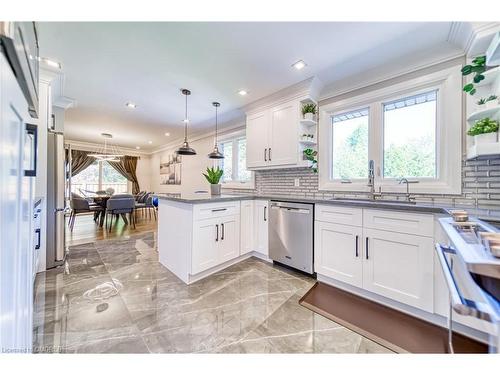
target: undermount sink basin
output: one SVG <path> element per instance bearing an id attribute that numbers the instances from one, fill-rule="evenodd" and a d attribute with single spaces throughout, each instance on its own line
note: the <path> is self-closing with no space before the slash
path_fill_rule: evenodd
<path id="1" fill-rule="evenodd" d="M 376 199 L 359 199 L 351 198 L 353 199 L 343 198 L 334 198 L 331 200 L 335 201 L 352 202 L 359 202 L 374 203 L 393 204 L 402 205 L 400 204 L 407 205 L 414 205 L 417 203 L 414 201 L 396 201 L 392 200 Z"/>

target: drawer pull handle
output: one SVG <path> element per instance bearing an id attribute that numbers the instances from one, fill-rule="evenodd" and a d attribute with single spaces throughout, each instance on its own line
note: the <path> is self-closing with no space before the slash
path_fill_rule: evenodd
<path id="1" fill-rule="evenodd" d="M 267 147 L 264 151 L 264 161 L 268 162 L 267 161 Z"/>
<path id="2" fill-rule="evenodd" d="M 226 208 L 221 208 L 217 209 L 213 209 L 210 211 L 214 212 L 218 212 L 225 211 L 228 209 Z"/>
<path id="3" fill-rule="evenodd" d="M 216 224 L 216 237 L 215 241 L 218 242 L 219 238 L 219 226 L 220 225 Z"/>
<path id="4" fill-rule="evenodd" d="M 221 236 L 221 240 L 224 240 L 224 223 L 221 224 L 221 229 L 222 233 Z"/>
<path id="5" fill-rule="evenodd" d="M 264 218 L 263 216 L 264 221 L 267 221 L 267 206 L 264 206 Z"/>
<path id="6" fill-rule="evenodd" d="M 355 256 L 357 257 L 359 256 L 358 247 L 359 236 L 357 235 L 356 234 L 355 241 Z"/>

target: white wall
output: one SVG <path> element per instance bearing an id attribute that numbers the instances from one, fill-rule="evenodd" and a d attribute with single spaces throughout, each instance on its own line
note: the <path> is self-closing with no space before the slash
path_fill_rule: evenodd
<path id="1" fill-rule="evenodd" d="M 138 158 L 136 173 L 140 188 L 140 190 L 147 191 L 151 191 L 151 166 L 150 168 L 151 162 L 151 158 L 147 155 L 141 155 L 139 159 Z"/>
<path id="2" fill-rule="evenodd" d="M 213 150 L 213 136 L 209 136 L 192 142 L 190 142 L 190 146 L 196 150 L 197 154 L 192 156 L 182 156 L 181 177 L 181 185 L 160 185 L 160 161 L 162 157 L 166 158 L 176 150 L 179 146 L 173 147 L 163 151 L 153 153 L 150 160 L 151 190 L 157 193 L 169 193 L 192 192 L 199 190 L 209 190 L 210 186 L 201 173 L 207 168 L 214 165 L 214 161 L 207 158 L 207 155 Z"/>

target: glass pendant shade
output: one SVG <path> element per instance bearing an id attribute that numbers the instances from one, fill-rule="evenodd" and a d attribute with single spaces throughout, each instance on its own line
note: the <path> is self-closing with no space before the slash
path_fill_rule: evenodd
<path id="1" fill-rule="evenodd" d="M 217 110 L 220 105 L 221 104 L 217 102 L 213 102 L 212 105 L 215 107 L 216 111 L 216 118 L 215 137 L 214 148 L 212 152 L 208 154 L 208 158 L 213 159 L 224 159 L 224 155 L 219 151 L 218 146 L 217 140 L 218 132 L 218 112 Z"/>
<path id="2" fill-rule="evenodd" d="M 185 94 L 185 115 L 184 124 L 185 128 L 184 135 L 185 135 L 183 145 L 175 151 L 176 154 L 181 155 L 196 155 L 196 151 L 192 148 L 189 145 L 187 137 L 187 126 L 189 122 L 188 117 L 187 101 L 187 97 L 191 94 L 190 90 L 186 89 L 182 89 L 181 91 L 184 96 Z"/>

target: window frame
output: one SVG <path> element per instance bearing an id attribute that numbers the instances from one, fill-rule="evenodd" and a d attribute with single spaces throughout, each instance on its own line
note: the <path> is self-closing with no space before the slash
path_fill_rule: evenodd
<path id="1" fill-rule="evenodd" d="M 463 125 L 462 100 L 460 65 L 445 69 L 385 87 L 372 90 L 356 96 L 348 97 L 320 107 L 319 148 L 319 190 L 338 191 L 368 192 L 367 179 L 353 179 L 348 183 L 332 179 L 332 143 L 333 139 L 332 114 L 369 107 L 368 158 L 375 161 L 375 181 L 376 189 L 380 186 L 383 192 L 402 193 L 406 191 L 406 187 L 398 184 L 396 178 L 383 178 L 382 173 L 384 150 L 384 117 L 383 104 L 393 100 L 437 89 L 436 140 L 436 160 L 437 178 L 411 178 L 410 181 L 419 181 L 410 187 L 411 193 L 432 194 L 461 194 L 462 132 Z"/>
<path id="2" fill-rule="evenodd" d="M 233 177 L 232 181 L 225 182 L 221 181 L 222 188 L 237 189 L 255 189 L 255 173 L 252 171 L 250 171 L 250 180 L 246 181 L 241 181 L 233 178 L 238 175 L 238 163 L 239 155 L 238 144 L 238 140 L 245 138 L 246 140 L 246 133 L 245 129 L 219 136 L 218 141 L 219 144 L 231 141 L 233 145 L 232 168 Z M 213 166 L 220 166 L 221 161 L 215 161 Z"/>
<path id="3" fill-rule="evenodd" d="M 104 181 L 103 180 L 104 175 L 103 172 L 103 162 L 96 160 L 95 163 L 97 163 L 98 171 L 98 179 L 97 186 L 98 184 L 97 190 L 103 190 L 103 185 L 105 185 Z M 127 193 L 131 192 L 131 186 L 132 188 L 131 182 L 127 179 L 126 178 Z M 113 168 L 111 165 L 110 168 Z"/>

